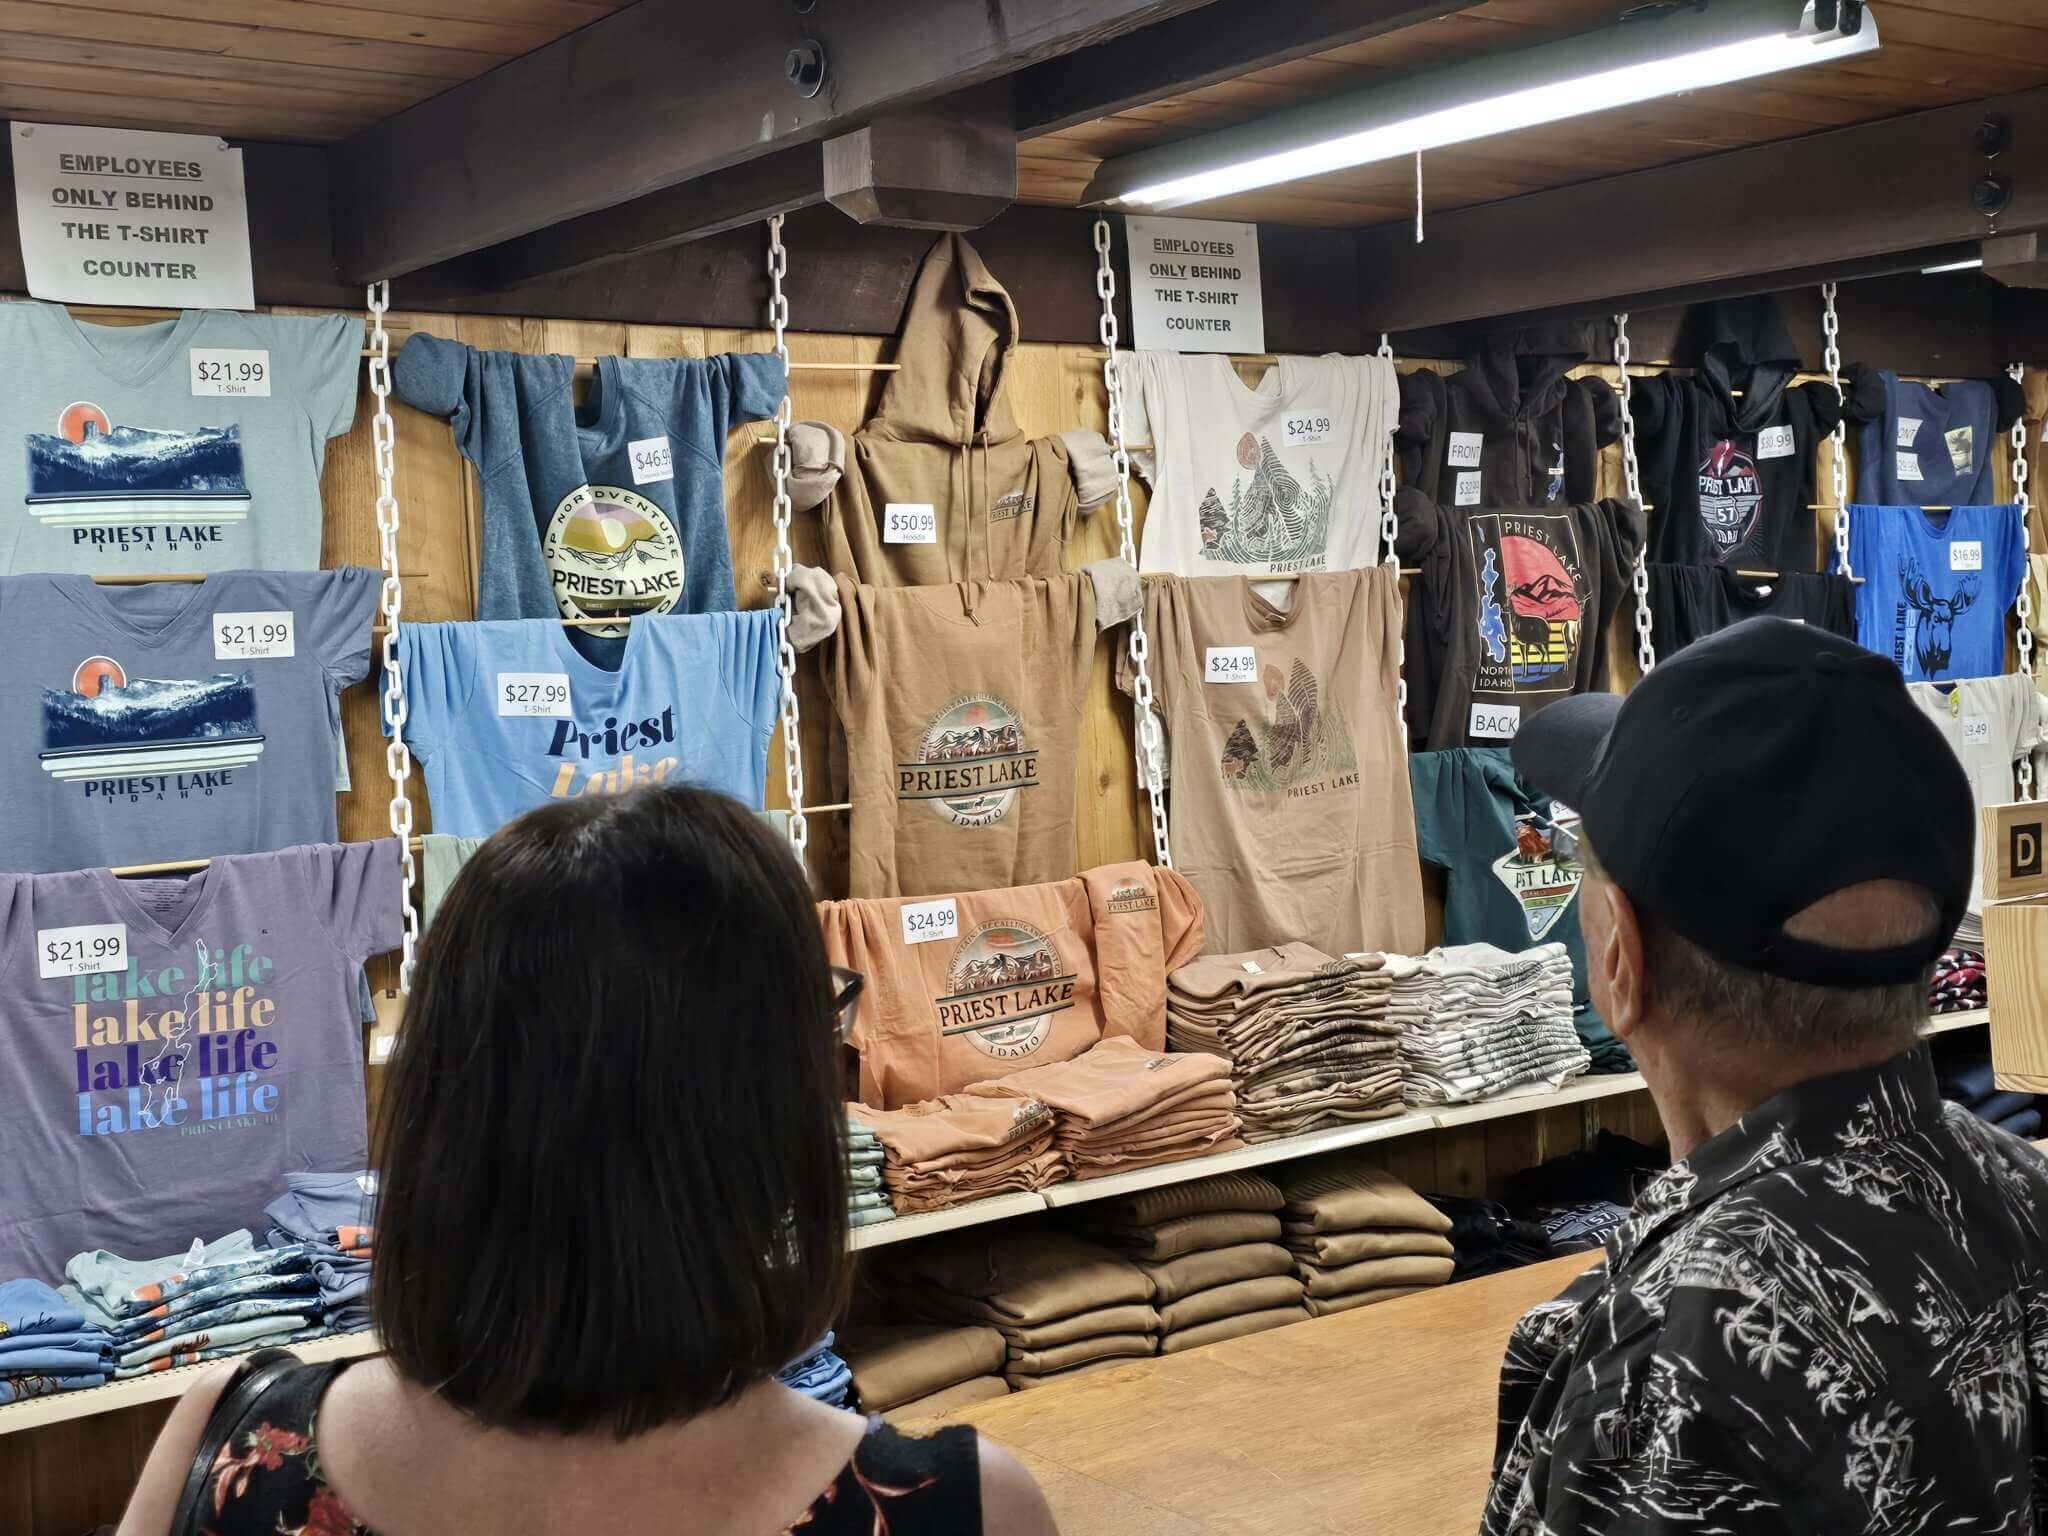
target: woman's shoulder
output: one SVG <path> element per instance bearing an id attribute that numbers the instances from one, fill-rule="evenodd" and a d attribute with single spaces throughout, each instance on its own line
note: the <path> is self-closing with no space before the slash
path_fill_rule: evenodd
<path id="1" fill-rule="evenodd" d="M 928 1435 L 910 1435 L 880 1423 L 862 1440 L 841 1476 L 814 1505 L 807 1521 L 816 1532 L 890 1530 L 894 1536 L 980 1532 L 990 1536 L 1048 1536 L 1055 1530 L 1042 1496 L 1028 1473 L 1002 1448 L 984 1442 L 971 1425 L 948 1425 Z"/>

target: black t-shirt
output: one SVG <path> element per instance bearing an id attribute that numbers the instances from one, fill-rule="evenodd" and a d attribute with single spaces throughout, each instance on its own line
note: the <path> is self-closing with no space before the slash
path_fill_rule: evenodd
<path id="1" fill-rule="evenodd" d="M 1739 576 L 1735 567 L 1652 563 L 1647 566 L 1655 648 L 1660 658 L 1745 618 L 1771 616 L 1808 623 L 1849 639 L 1855 639 L 1854 586 L 1846 577 L 1784 571 L 1775 581 L 1761 582 Z"/>

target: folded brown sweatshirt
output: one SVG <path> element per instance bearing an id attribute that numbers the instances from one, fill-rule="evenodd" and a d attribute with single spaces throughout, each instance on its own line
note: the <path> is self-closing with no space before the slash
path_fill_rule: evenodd
<path id="1" fill-rule="evenodd" d="M 1164 1261 L 1139 1261 L 1138 1266 L 1152 1283 L 1154 1305 L 1162 1308 L 1194 1293 L 1239 1282 L 1289 1274 L 1293 1266 L 1292 1256 L 1283 1247 L 1268 1243 L 1252 1243 L 1192 1253 Z"/>
<path id="2" fill-rule="evenodd" d="M 1006 1357 L 1006 1341 L 996 1329 L 983 1326 L 900 1325 L 854 1325 L 839 1331 L 836 1348 L 849 1367 L 862 1405 L 868 1412 L 881 1411 L 949 1389 L 972 1378 L 989 1377 L 999 1371 Z"/>
<path id="3" fill-rule="evenodd" d="M 1281 1235 L 1281 1219 L 1268 1213 L 1221 1211 L 1180 1217 L 1146 1226 L 1118 1229 L 1092 1229 L 1099 1238 L 1134 1258 L 1164 1260 L 1205 1249 L 1229 1247 L 1247 1243 L 1276 1243 Z"/>
<path id="4" fill-rule="evenodd" d="M 1303 1298 L 1302 1282 L 1293 1276 L 1272 1276 L 1231 1283 L 1197 1292 L 1158 1310 L 1161 1332 L 1181 1332 L 1222 1319 L 1285 1307 L 1299 1307 Z"/>
<path id="5" fill-rule="evenodd" d="M 1450 1231 L 1451 1221 L 1401 1181 L 1380 1168 L 1347 1159 L 1334 1159 L 1311 1168 L 1289 1166 L 1274 1178 L 1287 1199 L 1284 1215 L 1290 1232 L 1299 1235 L 1387 1227 L 1439 1232 Z"/>
<path id="6" fill-rule="evenodd" d="M 1310 1315 L 1317 1317 L 1327 1316 L 1435 1289 L 1433 1286 L 1410 1286 L 1367 1290 L 1329 1298 L 1308 1297 L 1305 1306 Z"/>
<path id="7" fill-rule="evenodd" d="M 1029 1327 L 1124 1303 L 1150 1303 L 1150 1281 L 1134 1264 L 1097 1245 L 1046 1227 L 1030 1224 L 992 1233 L 979 1229 L 896 1247 L 889 1263 L 897 1295 L 925 1312 L 943 1306 L 963 1321 L 983 1321 L 999 1327 Z"/>
<path id="8" fill-rule="evenodd" d="M 1449 1239 L 1436 1232 L 1384 1228 L 1332 1234 L 1285 1236 L 1285 1246 L 1307 1263 L 1330 1268 L 1376 1259 L 1413 1255 L 1450 1259 L 1455 1257 L 1455 1249 Z"/>
<path id="9" fill-rule="evenodd" d="M 1005 1326 L 1001 1332 L 1006 1344 L 1006 1357 L 1010 1360 L 1099 1336 L 1138 1333 L 1157 1333 L 1161 1331 L 1159 1314 L 1148 1303 L 1126 1303 L 1095 1309 L 1046 1323 L 1021 1326 Z"/>
<path id="10" fill-rule="evenodd" d="M 1139 1333 L 1092 1336 L 1049 1349 L 1012 1355 L 1005 1369 L 1005 1378 L 1015 1386 L 1021 1378 L 1040 1378 L 1081 1365 L 1107 1359 L 1148 1357 L 1155 1352 L 1157 1340 L 1154 1333 Z"/>
<path id="11" fill-rule="evenodd" d="M 1279 1212 L 1285 1198 L 1270 1180 L 1250 1173 L 1226 1173 L 1182 1184 L 1167 1185 L 1102 1202 L 1093 1208 L 1096 1225 L 1146 1226 L 1179 1217 L 1216 1211 Z"/>
<path id="12" fill-rule="evenodd" d="M 1170 1354 L 1303 1321 L 1307 1315 L 1299 1305 L 1295 1305 L 1230 1316 L 1165 1336 L 1160 1342 L 1160 1354 Z"/>
<path id="13" fill-rule="evenodd" d="M 1374 1259 L 1330 1269 L 1303 1264 L 1296 1268 L 1310 1296 L 1326 1299 L 1367 1291 L 1399 1287 L 1429 1287 L 1447 1283 L 1455 1266 L 1453 1258 L 1421 1256 L 1404 1256 Z"/>

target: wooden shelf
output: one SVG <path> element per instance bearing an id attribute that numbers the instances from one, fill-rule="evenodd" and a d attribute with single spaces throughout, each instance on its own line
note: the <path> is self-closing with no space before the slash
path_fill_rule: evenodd
<path id="1" fill-rule="evenodd" d="M 889 1221 L 858 1227 L 851 1231 L 850 1247 L 855 1251 L 912 1239 L 954 1229 L 1043 1211 L 1047 1207 L 1044 1198 L 1036 1193 L 1021 1192 L 993 1196 L 931 1212 L 897 1217 Z"/>
<path id="2" fill-rule="evenodd" d="M 1920 1030 L 1922 1039 L 1952 1031 L 1987 1024 L 1990 1017 L 1990 1010 L 1986 1008 L 1930 1017 Z"/>

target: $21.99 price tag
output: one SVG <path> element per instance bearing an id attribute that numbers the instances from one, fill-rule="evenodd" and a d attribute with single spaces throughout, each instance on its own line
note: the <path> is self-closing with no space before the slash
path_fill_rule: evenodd
<path id="1" fill-rule="evenodd" d="M 128 953 L 125 923 L 112 923 L 37 930 L 38 970 L 41 980 L 127 970 Z"/>
<path id="2" fill-rule="evenodd" d="M 884 542 L 894 544 L 936 544 L 936 516 L 933 504 L 885 503 Z"/>
<path id="3" fill-rule="evenodd" d="M 271 397 L 268 349 L 191 348 L 189 352 L 190 394 L 195 397 Z"/>
<path id="4" fill-rule="evenodd" d="M 284 659 L 295 656 L 294 618 L 291 610 L 250 612 L 217 612 L 213 614 L 214 654 L 216 660 Z"/>
<path id="5" fill-rule="evenodd" d="M 572 713 L 569 679 L 567 673 L 522 673 L 502 672 L 497 675 L 497 714 L 501 717 L 569 717 Z"/>
<path id="6" fill-rule="evenodd" d="M 1250 646 L 1233 647 L 1207 647 L 1205 653 L 1204 684 L 1222 684 L 1251 682 L 1257 680 L 1258 668 L 1255 648 Z"/>
<path id="7" fill-rule="evenodd" d="M 907 904 L 900 909 L 903 943 L 910 945 L 956 938 L 958 933 L 957 907 L 952 897 L 938 900 Z"/>

